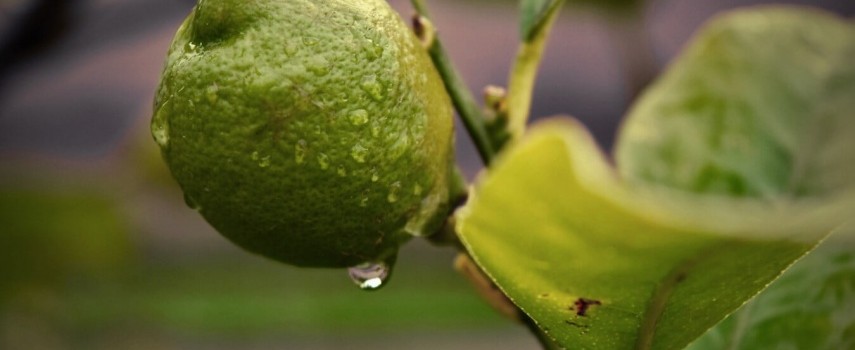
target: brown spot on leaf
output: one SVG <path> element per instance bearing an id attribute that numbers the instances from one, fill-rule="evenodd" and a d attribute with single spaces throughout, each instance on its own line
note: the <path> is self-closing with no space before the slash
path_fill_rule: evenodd
<path id="1" fill-rule="evenodd" d="M 583 298 L 578 298 L 570 308 L 570 310 L 575 310 L 577 316 L 585 316 L 590 306 L 596 305 L 600 305 L 602 304 L 599 300 Z"/>

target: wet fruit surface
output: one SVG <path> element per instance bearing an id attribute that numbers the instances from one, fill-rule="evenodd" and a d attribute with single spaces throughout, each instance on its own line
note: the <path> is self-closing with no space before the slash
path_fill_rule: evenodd
<path id="1" fill-rule="evenodd" d="M 261 1 L 201 0 L 175 36 L 156 97 L 151 132 L 172 172 L 183 189 L 189 206 L 199 211 L 221 234 L 248 250 L 294 265 L 342 267 L 383 260 L 393 255 L 401 243 L 414 235 L 430 234 L 447 215 L 449 170 L 452 152 L 452 110 L 441 81 L 416 38 L 384 1 Z"/>

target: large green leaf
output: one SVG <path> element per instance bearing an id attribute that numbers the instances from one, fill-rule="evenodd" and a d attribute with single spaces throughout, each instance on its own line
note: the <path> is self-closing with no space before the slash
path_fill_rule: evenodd
<path id="1" fill-rule="evenodd" d="M 656 84 L 633 110 L 621 138 L 618 155 L 619 177 L 583 128 L 573 123 L 551 122 L 535 128 L 481 180 L 470 202 L 459 213 L 458 230 L 468 250 L 496 284 L 560 346 L 590 349 L 673 349 L 685 346 L 760 291 L 821 238 L 855 213 L 853 190 L 855 123 L 855 76 L 846 55 L 852 51 L 852 25 L 816 12 L 767 8 L 728 15 L 709 25 L 662 81 Z"/>
<path id="2" fill-rule="evenodd" d="M 616 155 L 621 174 L 628 181 L 660 184 L 697 192 L 711 192 L 770 199 L 824 195 L 855 185 L 855 60 L 855 24 L 812 10 L 788 8 L 763 8 L 733 13 L 710 24 L 667 73 L 646 92 L 632 109 L 619 140 Z"/>
<path id="3" fill-rule="evenodd" d="M 837 233 L 791 268 L 760 295 L 712 329 L 690 346 L 690 350 L 745 349 L 802 349 L 831 350 L 855 348 L 855 226 Z"/>
<path id="4" fill-rule="evenodd" d="M 471 202 L 461 211 L 458 229 L 470 253 L 506 294 L 561 345 L 596 349 L 655 348 L 672 349 L 686 345 L 772 281 L 783 269 L 812 247 L 814 242 L 833 227 L 832 220 L 842 215 L 844 205 L 812 206 L 795 203 L 782 204 L 775 211 L 759 202 L 718 198 L 691 198 L 674 193 L 632 189 L 621 184 L 582 127 L 552 123 L 534 128 L 526 140 L 503 159 L 481 183 Z M 592 303 L 583 315 L 577 303 Z"/>

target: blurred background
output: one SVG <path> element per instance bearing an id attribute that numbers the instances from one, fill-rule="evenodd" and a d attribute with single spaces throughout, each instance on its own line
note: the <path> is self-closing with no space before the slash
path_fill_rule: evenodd
<path id="1" fill-rule="evenodd" d="M 170 179 L 148 130 L 153 95 L 171 37 L 196 1 L 190 0 L 0 0 L 0 349 L 335 349 L 535 349 L 538 345 L 525 329 L 495 314 L 450 267 L 455 252 L 414 241 L 402 250 L 393 280 L 379 292 L 362 292 L 339 270 L 300 270 L 243 252 L 213 231 L 195 211 L 186 208 L 176 184 Z M 533 119 L 567 113 L 585 122 L 605 149 L 610 149 L 620 120 L 633 96 L 669 62 L 703 21 L 724 10 L 767 2 L 743 0 L 576 1 L 570 1 L 555 27 L 535 90 Z M 433 0 L 428 2 L 447 50 L 477 95 L 488 84 L 503 85 L 517 46 L 516 1 Z M 458 159 L 466 175 L 473 178 L 482 166 L 468 139 L 458 127 Z M 821 7 L 848 17 L 855 13 L 855 2 L 848 0 L 790 1 L 788 3 Z M 407 17 L 413 12 L 406 0 L 392 0 L 392 6 Z"/>

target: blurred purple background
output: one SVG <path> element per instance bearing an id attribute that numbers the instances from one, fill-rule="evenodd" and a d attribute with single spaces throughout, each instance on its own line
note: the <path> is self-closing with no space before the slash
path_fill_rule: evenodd
<path id="1" fill-rule="evenodd" d="M 128 263 L 109 279 L 99 270 L 82 283 L 78 279 L 85 269 L 73 270 L 58 284 L 33 278 L 11 286 L 0 284 L 0 348 L 230 348 L 383 348 L 504 349 L 537 348 L 525 330 L 496 316 L 449 267 L 453 252 L 415 243 L 407 247 L 394 283 L 376 295 L 364 296 L 338 271 L 297 271 L 239 251 L 211 230 L 195 212 L 185 208 L 179 192 L 164 171 L 148 129 L 154 91 L 172 35 L 196 2 L 191 0 L 0 0 L 0 246 L 16 247 L 11 230 L 53 232 L 56 228 L 29 228 L 39 221 L 62 223 L 59 217 L 82 206 L 76 198 L 104 198 L 118 209 L 79 213 L 101 223 L 104 215 L 119 217 L 117 234 L 128 239 Z M 534 120 L 557 114 L 571 114 L 589 127 L 605 150 L 613 143 L 618 124 L 637 87 L 664 67 L 705 20 L 719 12 L 738 7 L 772 2 L 744 0 L 649 0 L 638 19 L 631 20 L 599 9 L 568 4 L 554 28 L 536 87 L 532 113 Z M 503 85 L 517 47 L 516 3 L 512 1 L 428 0 L 445 47 L 477 96 L 486 84 Z M 466 175 L 472 179 L 482 166 L 466 134 L 458 127 L 458 159 Z M 855 14 L 855 2 L 848 0 L 774 2 L 822 7 L 846 16 Z M 431 308 L 447 314 L 431 318 L 409 306 L 439 300 Z M 231 283 L 248 285 L 227 296 L 205 294 Z M 8 257 L 0 262 L 12 271 L 29 271 L 26 264 Z M 84 241 L 91 231 L 63 225 L 73 239 Z M 392 6 L 407 17 L 413 12 L 406 0 L 391 0 Z M 370 321 L 352 315 L 393 305 Z M 86 192 L 69 200 L 56 200 L 55 193 Z M 307 299 L 307 292 L 320 288 L 325 299 Z M 46 261 L 34 250 L 31 265 Z M 3 221 L 29 218 L 17 227 Z M 37 250 L 42 243 L 22 246 Z M 23 203 L 34 203 L 29 213 Z"/>
<path id="2" fill-rule="evenodd" d="M 194 4 L 192 0 L 51 0 L 37 1 L 7 0 L 0 3 L 0 118 L 0 156 L 42 155 L 88 159 L 102 157 L 111 153 L 133 127 L 143 126 L 149 117 L 152 98 L 168 45 L 175 30 Z M 552 35 L 537 85 L 532 113 L 533 119 L 556 114 L 569 114 L 583 121 L 606 149 L 612 144 L 616 127 L 631 97 L 621 62 L 646 57 L 645 45 L 653 59 L 649 69 L 660 70 L 679 50 L 701 23 L 712 15 L 735 7 L 768 3 L 786 3 L 821 7 L 848 16 L 855 12 L 855 2 L 845 0 L 793 1 L 778 2 L 745 0 L 663 0 L 649 2 L 644 8 L 642 22 L 624 31 L 607 13 L 592 8 L 567 6 Z M 452 58 L 477 94 L 487 84 L 503 85 L 516 48 L 517 31 L 515 1 L 430 1 L 440 34 Z M 458 154 L 467 174 L 472 175 L 479 167 L 473 150 L 466 137 L 460 137 Z M 391 0 L 393 7 L 408 16 L 412 11 L 407 1 Z M 635 43 L 628 51 L 619 43 L 626 32 L 635 40 L 648 43 Z"/>

